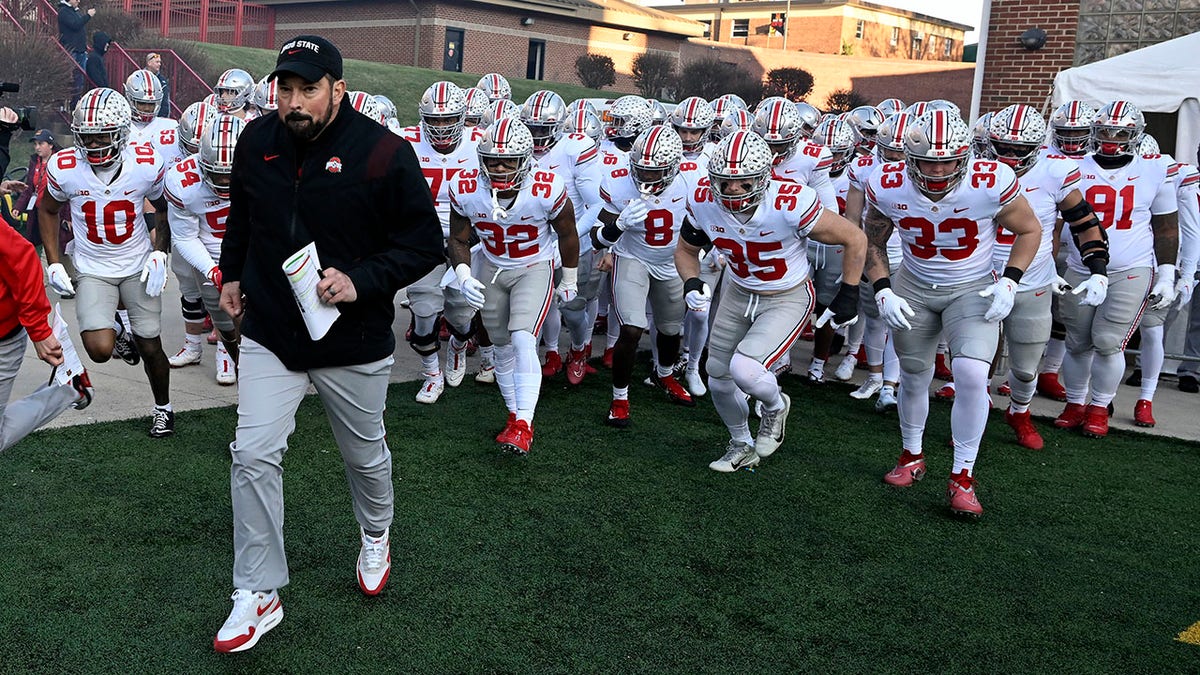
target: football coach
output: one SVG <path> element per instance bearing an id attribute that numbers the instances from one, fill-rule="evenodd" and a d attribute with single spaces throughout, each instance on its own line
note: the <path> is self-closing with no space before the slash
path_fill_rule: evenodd
<path id="1" fill-rule="evenodd" d="M 220 259 L 221 307 L 232 316 L 243 316 L 239 374 L 238 422 L 234 442 L 230 445 L 234 548 L 232 611 L 213 641 L 219 653 L 250 649 L 284 616 L 278 590 L 289 582 L 283 538 L 282 461 L 300 403 L 311 381 L 323 403 L 343 460 L 362 541 L 357 564 L 357 582 L 366 596 L 381 593 L 390 571 L 389 528 L 393 518 L 392 460 L 385 438 L 383 414 L 395 340 L 392 330 L 395 294 L 445 260 L 441 228 L 428 188 L 410 144 L 350 106 L 340 51 L 325 38 L 305 34 L 285 42 L 270 78 L 277 81 L 278 111 L 250 122 L 236 144 L 231 179 L 230 209 Z M 323 338 L 312 340 L 282 265 L 308 244 L 314 244 L 322 267 L 316 299 L 341 313 Z"/>

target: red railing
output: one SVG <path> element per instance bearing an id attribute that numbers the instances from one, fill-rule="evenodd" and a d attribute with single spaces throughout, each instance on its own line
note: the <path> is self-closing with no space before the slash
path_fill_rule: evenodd
<path id="1" fill-rule="evenodd" d="M 170 84 L 170 100 L 171 116 L 177 119 L 188 105 L 203 98 L 214 91 L 212 87 L 197 73 L 174 50 L 146 49 L 125 49 L 118 45 L 112 45 L 108 51 L 106 61 L 110 84 L 112 88 L 122 91 L 121 85 L 132 72 L 145 67 L 145 57 L 150 53 L 158 53 L 162 59 L 161 73 L 166 76 Z"/>
<path id="2" fill-rule="evenodd" d="M 203 42 L 274 49 L 274 9 L 241 0 L 124 0 L 124 10 L 140 19 L 145 27 L 156 30 L 165 37 Z"/>

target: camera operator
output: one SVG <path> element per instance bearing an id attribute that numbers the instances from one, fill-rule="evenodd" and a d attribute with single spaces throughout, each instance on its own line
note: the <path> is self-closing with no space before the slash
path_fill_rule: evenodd
<path id="1" fill-rule="evenodd" d="M 0 177 L 5 176 L 10 162 L 10 157 L 9 146 L 13 132 L 17 127 L 19 120 L 17 113 L 13 109 L 6 107 L 0 107 Z M 7 188 L 3 191 L 8 192 Z"/>

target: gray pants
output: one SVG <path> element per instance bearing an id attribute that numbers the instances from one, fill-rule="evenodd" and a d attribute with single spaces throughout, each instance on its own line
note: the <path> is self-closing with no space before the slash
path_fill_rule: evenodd
<path id="1" fill-rule="evenodd" d="M 12 337 L 0 342 L 0 451 L 10 448 L 40 426 L 53 419 L 67 409 L 79 397 L 72 386 L 66 385 L 43 386 L 27 397 L 9 403 L 9 398 L 26 349 L 27 333 L 22 330 Z"/>
<path id="2" fill-rule="evenodd" d="M 285 586 L 289 579 L 282 532 L 284 513 L 282 482 L 282 462 L 288 438 L 295 427 L 295 414 L 310 382 L 314 385 L 323 404 L 343 460 L 358 524 L 368 530 L 383 530 L 391 525 L 393 514 L 392 458 L 385 439 L 383 412 L 393 357 L 361 365 L 316 369 L 305 372 L 289 371 L 270 350 L 243 336 L 239 366 L 239 398 L 236 440 L 232 443 L 231 490 L 234 521 L 234 587 L 255 590 L 268 590 Z"/>
<path id="3" fill-rule="evenodd" d="M 1191 357 L 1200 358 L 1200 292 L 1193 295 L 1189 308 L 1188 322 L 1184 345 L 1184 354 Z M 1178 375 L 1190 375 L 1195 376 L 1200 375 L 1200 362 L 1194 361 L 1182 361 L 1177 370 Z"/>

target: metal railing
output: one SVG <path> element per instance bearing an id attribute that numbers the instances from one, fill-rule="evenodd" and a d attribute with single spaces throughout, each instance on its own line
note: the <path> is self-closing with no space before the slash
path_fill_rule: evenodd
<path id="1" fill-rule="evenodd" d="M 156 30 L 165 37 L 203 42 L 274 49 L 274 12 L 272 8 L 240 0 L 123 0 L 123 9 L 141 20 L 145 27 Z"/>

